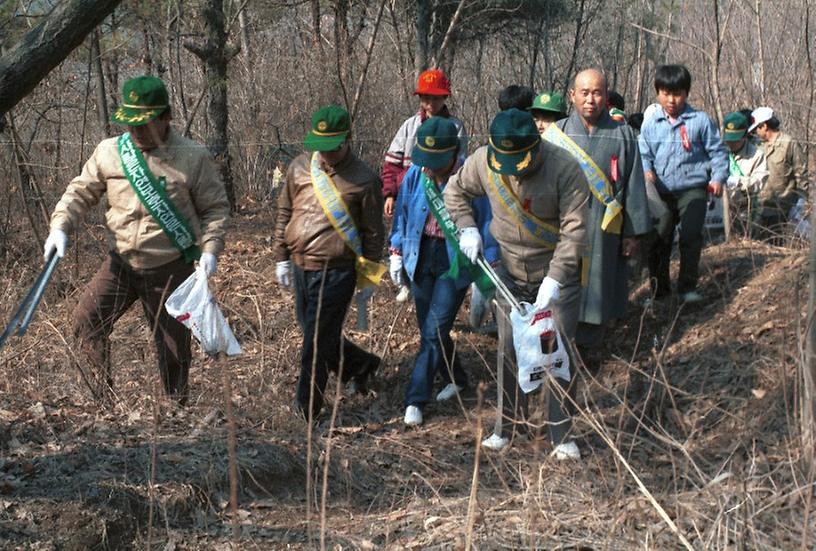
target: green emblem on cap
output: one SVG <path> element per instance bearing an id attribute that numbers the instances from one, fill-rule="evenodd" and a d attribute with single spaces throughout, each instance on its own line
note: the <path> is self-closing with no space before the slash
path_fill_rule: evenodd
<path id="1" fill-rule="evenodd" d="M 433 147 L 435 144 L 435 140 L 433 136 L 427 136 L 425 139 L 425 145 L 428 147 Z"/>
<path id="2" fill-rule="evenodd" d="M 169 98 L 164 82 L 159 78 L 152 76 L 140 76 L 126 81 L 123 86 L 122 93 L 123 102 L 116 110 L 110 119 L 115 123 L 132 126 L 140 126 L 148 123 L 166 111 L 169 106 Z"/>
<path id="3" fill-rule="evenodd" d="M 321 108 L 312 114 L 312 129 L 306 136 L 304 142 L 304 148 L 310 151 L 334 151 L 342 145 L 350 131 L 350 118 L 348 112 L 342 107 L 335 105 L 331 105 Z"/>
<path id="4" fill-rule="evenodd" d="M 514 145 L 512 141 L 508 139 L 504 139 L 500 141 L 500 145 L 505 149 L 509 149 L 513 148 L 513 144 Z"/>
<path id="5" fill-rule="evenodd" d="M 539 99 L 542 104 L 547 103 L 550 101 L 550 96 L 548 93 L 544 93 L 540 95 Z"/>
<path id="6" fill-rule="evenodd" d="M 735 128 L 735 126 L 733 122 L 729 123 L 728 122 L 727 129 L 732 130 L 736 129 Z"/>

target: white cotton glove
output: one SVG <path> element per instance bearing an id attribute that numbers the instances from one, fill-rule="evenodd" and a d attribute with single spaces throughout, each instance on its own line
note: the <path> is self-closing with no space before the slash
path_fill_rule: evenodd
<path id="1" fill-rule="evenodd" d="M 542 282 L 538 291 L 535 305 L 536 309 L 544 309 L 548 307 L 552 301 L 557 300 L 559 297 L 561 284 L 554 279 L 547 276 Z"/>
<path id="2" fill-rule="evenodd" d="M 735 175 L 730 175 L 727 179 L 726 183 L 727 189 L 732 190 L 738 188 L 740 183 L 740 177 Z"/>
<path id="3" fill-rule="evenodd" d="M 290 260 L 280 261 L 276 263 L 276 278 L 279 284 L 284 287 L 289 288 L 292 286 L 292 279 L 291 275 L 292 271 L 292 264 Z"/>
<path id="4" fill-rule="evenodd" d="M 53 229 L 49 234 L 44 244 L 44 257 L 47 261 L 53 251 L 59 259 L 64 257 L 68 242 L 68 238 L 65 232 L 60 229 Z"/>
<path id="5" fill-rule="evenodd" d="M 209 277 L 215 274 L 217 269 L 217 257 L 211 253 L 205 252 L 201 254 L 198 262 L 204 269 L 207 276 Z"/>
<path id="6" fill-rule="evenodd" d="M 459 238 L 459 245 L 462 252 L 471 262 L 475 262 L 479 254 L 482 250 L 482 240 L 478 230 L 476 227 L 467 227 L 461 230 Z"/>
<path id="7" fill-rule="evenodd" d="M 389 274 L 394 285 L 398 287 L 402 286 L 403 283 L 402 278 L 403 260 L 401 255 L 391 254 L 390 257 Z"/>

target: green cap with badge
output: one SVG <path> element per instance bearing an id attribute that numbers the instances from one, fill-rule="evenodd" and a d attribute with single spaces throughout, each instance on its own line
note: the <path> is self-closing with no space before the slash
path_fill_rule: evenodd
<path id="1" fill-rule="evenodd" d="M 318 109 L 312 116 L 312 129 L 306 136 L 304 140 L 304 149 L 311 151 L 332 151 L 337 149 L 342 145 L 350 131 L 350 118 L 347 110 L 337 105 L 331 105 Z"/>
<path id="2" fill-rule="evenodd" d="M 166 111 L 169 106 L 168 93 L 164 83 L 160 78 L 153 76 L 139 76 L 126 81 L 123 86 L 123 101 L 111 117 L 112 122 L 132 126 L 143 126 Z"/>
<path id="3" fill-rule="evenodd" d="M 530 110 L 536 110 L 554 112 L 562 115 L 566 115 L 567 107 L 564 98 L 560 93 L 552 91 L 548 91 L 540 94 L 535 97 Z"/>
<path id="4" fill-rule="evenodd" d="M 441 169 L 447 167 L 457 155 L 460 143 L 456 125 L 449 119 L 442 117 L 431 117 L 422 124 L 417 131 L 415 143 L 411 155 L 412 163 L 432 170 Z"/>
<path id="5" fill-rule="evenodd" d="M 749 123 L 748 119 L 742 113 L 736 112 L 730 112 L 724 118 L 723 141 L 739 141 L 747 134 Z"/>
<path id="6" fill-rule="evenodd" d="M 528 167 L 539 150 L 541 139 L 533 118 L 529 112 L 512 108 L 498 113 L 493 120 L 490 127 L 490 135 L 488 147 L 488 164 L 491 169 L 501 174 L 514 175 L 518 174 Z"/>

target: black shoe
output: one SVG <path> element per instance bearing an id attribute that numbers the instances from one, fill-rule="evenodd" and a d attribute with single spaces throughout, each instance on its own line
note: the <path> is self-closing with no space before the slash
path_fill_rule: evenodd
<path id="1" fill-rule="evenodd" d="M 349 384 L 349 388 L 352 393 L 364 394 L 368 393 L 369 388 L 368 387 L 370 377 L 373 375 L 380 366 L 381 360 L 378 356 L 372 354 L 366 364 L 358 373 L 351 377 Z"/>

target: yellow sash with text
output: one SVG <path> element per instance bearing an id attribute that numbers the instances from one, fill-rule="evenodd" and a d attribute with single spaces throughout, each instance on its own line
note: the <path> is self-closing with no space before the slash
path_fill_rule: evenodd
<path id="1" fill-rule="evenodd" d="M 361 289 L 378 285 L 386 270 L 385 266 L 364 257 L 359 233 L 345 203 L 330 176 L 320 168 L 319 153 L 314 152 L 311 159 L 310 171 L 314 192 L 324 212 L 332 226 L 356 256 L 355 268 L 357 276 L 357 287 Z"/>
<path id="2" fill-rule="evenodd" d="M 601 229 L 605 232 L 619 235 L 622 229 L 623 221 L 623 207 L 615 197 L 613 188 L 604 173 L 586 152 L 573 140 L 554 124 L 550 124 L 542 135 L 543 139 L 568 151 L 578 162 L 583 173 L 588 183 L 589 190 L 606 208 L 601 224 Z"/>

